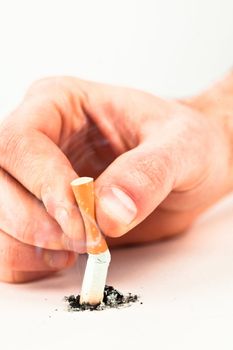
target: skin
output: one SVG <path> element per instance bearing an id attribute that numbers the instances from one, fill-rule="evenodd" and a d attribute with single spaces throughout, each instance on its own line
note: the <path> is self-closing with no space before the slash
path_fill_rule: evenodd
<path id="1" fill-rule="evenodd" d="M 198 215 L 233 188 L 232 172 L 233 128 L 233 76 L 231 72 L 224 80 L 199 96 L 186 100 L 167 100 L 136 90 L 99 84 L 68 77 L 50 78 L 36 82 L 29 89 L 24 99 L 15 111 L 5 119 L 0 126 L 0 279 L 9 282 L 24 282 L 43 277 L 72 265 L 77 257 L 77 253 L 85 252 L 85 237 L 82 220 L 69 183 L 78 176 L 91 176 L 95 178 L 96 216 L 99 227 L 107 237 L 110 245 L 133 244 L 147 242 L 181 233 L 189 227 Z"/>

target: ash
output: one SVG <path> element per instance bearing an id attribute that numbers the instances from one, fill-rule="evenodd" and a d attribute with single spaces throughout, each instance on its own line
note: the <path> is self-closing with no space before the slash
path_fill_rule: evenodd
<path id="1" fill-rule="evenodd" d="M 115 287 L 105 285 L 103 301 L 102 303 L 96 305 L 84 304 L 80 304 L 80 295 L 75 296 L 73 295 L 66 297 L 65 298 L 69 305 L 68 304 L 69 311 L 85 311 L 87 310 L 92 311 L 96 310 L 97 311 L 101 311 L 106 309 L 115 308 L 119 308 L 129 306 L 133 303 L 137 302 L 140 298 L 136 295 L 131 294 L 133 293 L 129 293 L 126 295 L 124 295 L 114 288 Z"/>

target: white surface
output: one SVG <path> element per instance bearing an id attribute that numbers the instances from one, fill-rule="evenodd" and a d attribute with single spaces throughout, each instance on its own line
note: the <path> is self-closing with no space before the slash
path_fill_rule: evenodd
<path id="1" fill-rule="evenodd" d="M 29 84 L 34 80 L 49 75 L 74 75 L 84 78 L 137 87 L 160 95 L 177 96 L 195 93 L 220 76 L 233 64 L 233 0 L 138 0 L 101 0 L 97 1 L 63 0 L 20 0 L 0 0 L 0 118 L 4 117 L 20 100 Z M 233 260 L 232 256 L 233 238 L 233 199 L 232 197 L 198 222 L 188 234 L 164 243 L 113 252 L 109 282 L 122 291 L 139 293 L 143 302 L 126 309 L 94 313 L 68 313 L 62 301 L 63 296 L 80 291 L 81 271 L 79 264 L 75 269 L 51 279 L 24 285 L 12 285 L 0 284 L 0 349 L 22 349 L 89 349 L 95 345 L 95 349 L 103 349 L 100 344 L 102 338 L 111 349 L 209 349 L 233 349 L 232 329 L 233 319 Z"/>
<path id="2" fill-rule="evenodd" d="M 139 293 L 143 304 L 134 304 L 129 308 L 96 312 L 71 313 L 66 311 L 66 306 L 62 299 L 66 295 L 78 292 L 80 288 L 81 270 L 80 264 L 68 272 L 47 280 L 23 285 L 14 285 L 0 284 L 0 319 L 1 341 L 4 345 L 3 349 L 31 349 L 36 350 L 57 349 L 92 349 L 107 349 L 99 344 L 102 340 L 112 349 L 189 349 L 220 349 L 229 350 L 233 348 L 232 326 L 233 322 L 233 260 L 232 256 L 233 238 L 233 196 L 227 198 L 198 221 L 187 234 L 168 241 L 148 246 L 113 251 L 108 281 L 121 291 Z"/>

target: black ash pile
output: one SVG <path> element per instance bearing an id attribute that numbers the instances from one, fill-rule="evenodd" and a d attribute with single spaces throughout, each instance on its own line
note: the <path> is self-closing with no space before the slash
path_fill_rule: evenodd
<path id="1" fill-rule="evenodd" d="M 114 288 L 114 287 L 105 285 L 104 295 L 103 302 L 100 304 L 96 305 L 84 304 L 80 304 L 80 295 L 75 296 L 73 295 L 64 298 L 68 302 L 70 311 L 84 311 L 88 310 L 91 311 L 95 311 L 93 310 L 100 311 L 105 309 L 114 308 L 119 308 L 129 306 L 133 303 L 137 302 L 140 298 L 136 295 L 134 295 L 131 293 L 126 294 L 128 295 L 124 295 Z"/>

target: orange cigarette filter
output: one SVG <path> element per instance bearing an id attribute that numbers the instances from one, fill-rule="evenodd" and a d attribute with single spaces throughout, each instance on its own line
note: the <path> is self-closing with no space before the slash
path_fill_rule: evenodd
<path id="1" fill-rule="evenodd" d="M 89 177 L 81 177 L 71 182 L 72 189 L 75 196 L 75 198 L 80 210 L 84 224 L 86 235 L 86 245 L 88 254 L 97 254 L 105 252 L 108 249 L 107 244 L 96 222 L 95 215 L 94 182 L 93 178 Z"/>

